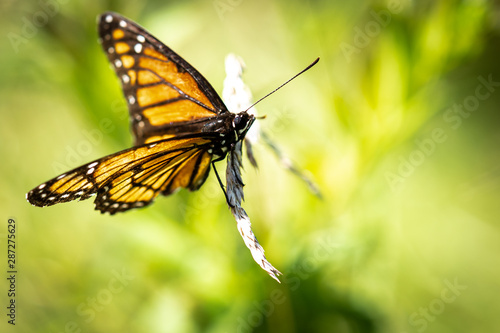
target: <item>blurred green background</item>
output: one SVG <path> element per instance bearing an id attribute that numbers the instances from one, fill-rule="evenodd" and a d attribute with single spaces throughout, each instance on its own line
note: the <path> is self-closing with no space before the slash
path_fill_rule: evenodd
<path id="1" fill-rule="evenodd" d="M 265 1 L 261 0 L 155 1 L 2 0 L 0 7 L 0 101 L 1 169 L 0 205 L 2 213 L 1 246 L 5 254 L 8 217 L 15 219 L 17 228 L 17 326 L 7 325 L 7 257 L 2 257 L 0 332 L 444 332 L 495 332 L 500 326 L 499 312 L 500 196 L 499 116 L 500 94 L 500 7 L 492 1 L 329 1 Z M 258 99 L 320 56 L 318 65 L 257 107 L 267 118 L 259 123 L 296 163 L 306 169 L 322 188 L 324 200 L 317 200 L 298 179 L 282 169 L 267 148 L 255 147 L 260 169 L 256 171 L 245 161 L 245 208 L 269 260 L 284 274 L 279 285 L 257 266 L 242 241 L 213 174 L 197 193 L 182 191 L 170 197 L 160 197 L 152 207 L 110 217 L 94 211 L 92 200 L 40 208 L 29 206 L 24 194 L 39 184 L 71 168 L 131 146 L 127 112 L 118 82 L 97 42 L 96 16 L 107 10 L 114 10 L 138 22 L 191 63 L 221 92 L 224 75 L 224 56 L 231 51 L 243 57 L 247 66 L 245 80 Z"/>

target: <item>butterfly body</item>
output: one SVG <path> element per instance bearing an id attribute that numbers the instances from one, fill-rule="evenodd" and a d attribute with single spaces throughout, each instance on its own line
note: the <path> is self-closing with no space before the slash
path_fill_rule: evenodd
<path id="1" fill-rule="evenodd" d="M 181 123 L 168 124 L 151 130 L 150 135 L 146 143 L 154 142 L 156 138 L 164 138 L 173 135 L 177 135 L 193 133 L 215 133 L 220 138 L 212 143 L 211 149 L 226 152 L 232 148 L 236 142 L 244 138 L 246 133 L 255 120 L 255 116 L 244 111 L 237 114 L 226 112 L 222 113 L 213 117 Z M 215 154 L 221 157 L 222 154 Z"/>
<path id="2" fill-rule="evenodd" d="M 27 193 L 27 200 L 33 205 L 43 207 L 77 199 L 84 200 L 96 194 L 95 209 L 112 214 L 148 205 L 160 194 L 169 195 L 182 187 L 192 191 L 199 189 L 208 176 L 211 164 L 225 158 L 227 153 L 232 150 L 237 142 L 242 140 L 256 118 L 247 112 L 233 113 L 229 111 L 208 81 L 190 64 L 136 23 L 115 13 L 104 13 L 98 19 L 99 40 L 121 83 L 123 92 L 128 105 L 135 146 L 91 162 L 67 172 L 38 186 Z"/>

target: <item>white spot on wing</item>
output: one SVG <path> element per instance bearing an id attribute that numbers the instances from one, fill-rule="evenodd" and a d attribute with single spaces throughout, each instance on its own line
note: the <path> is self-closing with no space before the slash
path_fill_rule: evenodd
<path id="1" fill-rule="evenodd" d="M 128 100 L 129 104 L 134 104 L 136 101 L 134 96 L 133 95 L 129 95 L 131 96 L 128 96 Z"/>
<path id="2" fill-rule="evenodd" d="M 43 189 L 46 185 L 47 184 L 42 184 L 37 188 L 39 189 Z"/>
<path id="3" fill-rule="evenodd" d="M 105 17 L 105 21 L 108 23 L 111 23 L 113 19 L 112 15 L 108 15 Z"/>
<path id="4" fill-rule="evenodd" d="M 137 35 L 137 39 L 140 43 L 144 43 L 145 41 L 145 37 L 141 35 Z"/>
<path id="5" fill-rule="evenodd" d="M 142 50 L 142 44 L 139 44 L 139 43 L 135 45 L 134 48 L 134 49 L 136 53 L 140 53 Z"/>
<path id="6" fill-rule="evenodd" d="M 92 168 L 96 166 L 98 163 L 99 162 L 94 162 L 92 163 L 87 166 L 88 168 Z"/>
<path id="7" fill-rule="evenodd" d="M 122 74 L 122 81 L 126 84 L 130 82 L 130 79 L 128 75 L 124 74 L 123 76 Z"/>
<path id="8" fill-rule="evenodd" d="M 122 63 L 120 59 L 116 59 L 114 63 L 115 65 L 115 67 L 120 68 L 122 65 Z"/>
<path id="9" fill-rule="evenodd" d="M 87 170 L 87 175 L 88 175 L 92 174 L 95 170 L 95 168 L 89 168 L 88 172 Z"/>
<path id="10" fill-rule="evenodd" d="M 126 22 L 123 20 L 122 19 L 119 23 L 120 26 L 124 28 L 127 26 L 127 22 Z"/>
<path id="11" fill-rule="evenodd" d="M 115 50 L 114 49 L 113 47 L 109 47 L 108 49 L 108 53 L 113 54 Z"/>

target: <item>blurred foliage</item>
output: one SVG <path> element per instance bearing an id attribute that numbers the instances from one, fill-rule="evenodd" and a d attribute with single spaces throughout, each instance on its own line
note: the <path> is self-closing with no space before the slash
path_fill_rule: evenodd
<path id="1" fill-rule="evenodd" d="M 0 23 L 4 37 L 0 41 L 1 172 L 0 205 L 3 215 L 1 246 L 5 248 L 8 217 L 16 219 L 18 268 L 17 324 L 14 328 L 5 321 L 6 279 L 0 285 L 3 310 L 0 331 L 48 332 L 493 332 L 500 326 L 496 293 L 499 287 L 500 269 L 496 266 L 500 248 L 499 201 L 500 187 L 499 126 L 500 46 L 500 6 L 489 0 L 412 1 L 406 0 L 368 1 L 254 1 L 232 0 L 190 1 L 132 1 L 2 0 Z M 247 66 L 245 78 L 255 97 L 263 96 L 320 55 L 320 64 L 259 105 L 262 125 L 287 153 L 317 180 L 326 198 L 321 201 L 312 196 L 298 179 L 282 170 L 270 152 L 260 146 L 256 151 L 260 167 L 257 173 L 246 163 L 246 209 L 270 261 L 285 274 L 279 285 L 256 265 L 241 240 L 213 175 L 197 193 L 182 191 L 168 198 L 159 198 L 152 207 L 110 217 L 94 212 L 91 200 L 42 209 L 30 206 L 23 197 L 28 190 L 61 172 L 131 145 L 126 108 L 118 83 L 97 43 L 95 17 L 106 10 L 114 10 L 138 22 L 195 66 L 221 92 L 224 75 L 224 56 L 231 51 L 243 57 Z"/>

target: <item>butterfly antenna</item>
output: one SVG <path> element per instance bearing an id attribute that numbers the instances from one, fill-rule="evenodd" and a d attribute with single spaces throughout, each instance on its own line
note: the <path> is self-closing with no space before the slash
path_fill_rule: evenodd
<path id="1" fill-rule="evenodd" d="M 275 89 L 258 100 L 245 110 L 245 112 L 249 110 L 261 101 L 277 91 L 284 86 L 294 79 L 308 70 L 312 67 L 318 62 L 320 58 L 319 57 L 304 69 L 297 74 L 292 77 Z"/>

